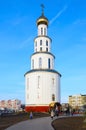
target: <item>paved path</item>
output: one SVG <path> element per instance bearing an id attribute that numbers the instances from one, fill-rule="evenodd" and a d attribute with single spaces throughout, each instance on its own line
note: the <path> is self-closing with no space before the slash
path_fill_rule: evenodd
<path id="1" fill-rule="evenodd" d="M 52 119 L 49 117 L 41 117 L 43 118 L 38 118 L 34 119 L 21 122 L 17 124 L 13 125 L 10 127 L 4 130 L 54 130 L 52 126 L 51 125 Z M 55 118 L 54 117 L 54 119 L 55 119 Z"/>

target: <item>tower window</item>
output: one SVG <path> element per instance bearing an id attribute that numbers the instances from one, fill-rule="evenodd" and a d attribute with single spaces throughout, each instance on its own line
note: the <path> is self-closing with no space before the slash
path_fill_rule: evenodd
<path id="1" fill-rule="evenodd" d="M 52 79 L 53 86 L 55 81 L 54 80 L 56 79 L 52 78 Z"/>
<path id="2" fill-rule="evenodd" d="M 47 53 L 48 52 L 48 48 L 46 48 Z"/>
<path id="3" fill-rule="evenodd" d="M 42 45 L 42 40 L 40 40 L 40 45 Z"/>
<path id="4" fill-rule="evenodd" d="M 35 47 L 37 47 L 37 40 L 35 43 Z"/>
<path id="5" fill-rule="evenodd" d="M 37 52 L 37 48 L 35 48 L 35 52 Z"/>
<path id="6" fill-rule="evenodd" d="M 48 46 L 48 40 L 46 40 L 46 46 Z"/>
<path id="7" fill-rule="evenodd" d="M 43 28 L 41 28 L 41 35 L 43 35 Z"/>
<path id="8" fill-rule="evenodd" d="M 55 101 L 55 94 L 52 94 L 52 101 Z"/>
<path id="9" fill-rule="evenodd" d="M 46 35 L 46 28 L 44 28 L 44 35 Z"/>
<path id="10" fill-rule="evenodd" d="M 40 51 L 42 51 L 42 47 L 40 47 Z"/>
<path id="11" fill-rule="evenodd" d="M 50 57 L 48 60 L 48 67 L 50 70 Z"/>
<path id="12" fill-rule="evenodd" d="M 39 61 L 39 68 L 42 68 L 42 58 L 40 56 Z"/>
<path id="13" fill-rule="evenodd" d="M 40 82 L 40 76 L 38 76 L 38 88 L 39 90 Z"/>
<path id="14" fill-rule="evenodd" d="M 32 69 L 34 69 L 34 60 L 32 58 Z"/>
<path id="15" fill-rule="evenodd" d="M 52 68 L 54 68 L 54 59 L 52 59 Z"/>

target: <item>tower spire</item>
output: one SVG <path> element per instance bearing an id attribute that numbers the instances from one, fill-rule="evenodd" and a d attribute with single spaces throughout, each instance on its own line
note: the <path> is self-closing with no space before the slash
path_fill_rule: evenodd
<path id="1" fill-rule="evenodd" d="M 41 4 L 42 11 L 42 15 L 44 15 L 44 6 L 45 5 Z"/>

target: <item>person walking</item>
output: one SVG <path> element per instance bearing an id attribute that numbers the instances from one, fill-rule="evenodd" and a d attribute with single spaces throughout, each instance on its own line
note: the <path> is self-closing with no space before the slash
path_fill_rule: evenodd
<path id="1" fill-rule="evenodd" d="M 58 118 L 59 112 L 58 107 L 56 107 L 55 112 L 55 116 L 57 116 Z"/>
<path id="2" fill-rule="evenodd" d="M 53 120 L 54 115 L 54 111 L 52 109 L 51 111 L 51 119 Z"/>
<path id="3" fill-rule="evenodd" d="M 31 110 L 30 115 L 30 119 L 34 118 L 33 117 L 33 114 Z"/>

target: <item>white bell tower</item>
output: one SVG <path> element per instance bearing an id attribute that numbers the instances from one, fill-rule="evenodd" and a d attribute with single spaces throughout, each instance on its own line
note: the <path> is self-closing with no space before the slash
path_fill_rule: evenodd
<path id="1" fill-rule="evenodd" d="M 30 110 L 37 111 L 48 111 L 49 107 L 49 104 L 52 102 L 60 102 L 60 80 L 61 74 L 54 69 L 54 63 L 55 57 L 51 52 L 51 45 L 52 41 L 50 37 L 49 37 L 47 33 L 48 31 L 48 20 L 44 15 L 44 11 L 42 7 L 42 15 L 38 18 L 36 22 L 37 26 L 37 36 L 34 40 L 34 52 L 31 56 L 31 70 L 25 73 L 25 87 L 26 105 L 26 111 L 32 111 Z"/>

